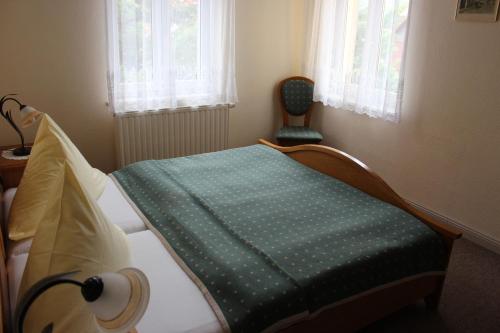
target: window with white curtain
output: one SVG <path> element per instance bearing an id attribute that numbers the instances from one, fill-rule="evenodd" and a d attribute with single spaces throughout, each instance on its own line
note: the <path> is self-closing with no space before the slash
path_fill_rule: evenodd
<path id="1" fill-rule="evenodd" d="M 108 52 L 108 74 L 110 101 L 116 113 L 223 104 L 232 104 L 238 102 L 235 81 L 234 0 L 107 0 Z"/>
<path id="2" fill-rule="evenodd" d="M 315 80 L 314 100 L 333 107 L 351 110 L 363 114 L 392 121 L 399 121 L 402 101 L 404 76 L 405 49 L 408 31 L 410 0 L 312 0 L 312 5 L 308 47 L 306 59 L 306 73 Z"/>

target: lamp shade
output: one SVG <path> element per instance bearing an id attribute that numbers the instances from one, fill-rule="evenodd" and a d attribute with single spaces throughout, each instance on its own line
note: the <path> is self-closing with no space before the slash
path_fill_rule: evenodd
<path id="1" fill-rule="evenodd" d="M 43 113 L 30 106 L 25 106 L 23 105 L 20 110 L 21 118 L 21 124 L 23 128 L 29 127 L 30 126 L 41 117 L 42 114 Z"/>
<path id="2" fill-rule="evenodd" d="M 150 292 L 148 280 L 144 273 L 134 268 L 127 268 L 114 273 L 104 273 L 99 276 L 101 278 L 103 287 L 101 295 L 94 301 L 88 303 L 102 332 L 111 333 L 126 333 L 133 329 L 142 317 L 148 305 Z"/>

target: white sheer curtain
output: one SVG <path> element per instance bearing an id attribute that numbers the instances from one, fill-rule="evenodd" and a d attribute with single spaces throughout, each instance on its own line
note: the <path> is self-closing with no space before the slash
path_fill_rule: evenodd
<path id="1" fill-rule="evenodd" d="M 235 50 L 234 25 L 235 5 L 234 0 L 106 0 L 108 35 L 108 76 L 110 101 L 115 113 L 164 109 L 188 106 L 192 107 L 204 105 L 232 104 L 237 102 L 237 96 L 235 78 Z"/>
<path id="2" fill-rule="evenodd" d="M 410 0 L 313 0 L 311 4 L 311 23 L 309 31 L 309 44 L 306 57 L 306 74 L 315 80 L 314 100 L 333 107 L 346 109 L 391 121 L 399 121 L 403 90 L 404 74 L 405 50 L 408 28 Z"/>

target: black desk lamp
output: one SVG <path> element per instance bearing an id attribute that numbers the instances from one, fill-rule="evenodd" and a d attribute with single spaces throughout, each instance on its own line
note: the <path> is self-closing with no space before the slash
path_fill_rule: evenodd
<path id="1" fill-rule="evenodd" d="M 15 96 L 15 94 L 8 94 L 0 99 L 0 113 L 9 123 L 13 128 L 19 135 L 21 140 L 21 147 L 17 148 L 12 151 L 15 156 L 24 156 L 29 155 L 31 151 L 31 147 L 25 147 L 24 137 L 22 133 L 18 127 L 12 119 L 11 110 L 5 111 L 3 109 L 5 103 L 9 101 L 14 102 L 18 104 L 21 115 L 22 123 L 22 127 L 27 127 L 32 124 L 40 117 L 42 113 L 32 107 L 25 105 L 21 103 L 16 99 L 10 96 Z"/>
<path id="2" fill-rule="evenodd" d="M 114 273 L 103 273 L 98 276 L 91 277 L 82 282 L 70 278 L 75 272 L 58 274 L 47 277 L 34 284 L 24 295 L 17 306 L 14 316 L 14 333 L 23 333 L 23 323 L 29 308 L 37 298 L 49 289 L 57 285 L 70 284 L 81 288 L 81 293 L 95 317 L 97 324 L 102 332 L 117 333 L 126 333 L 131 332 L 142 317 L 148 305 L 150 292 L 148 279 L 140 270 L 133 268 L 126 268 Z M 51 333 L 55 324 L 51 323 L 43 329 L 42 333 Z"/>

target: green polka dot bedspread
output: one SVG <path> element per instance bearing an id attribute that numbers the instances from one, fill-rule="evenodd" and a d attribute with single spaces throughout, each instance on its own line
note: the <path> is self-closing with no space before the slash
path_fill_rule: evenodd
<path id="1" fill-rule="evenodd" d="M 446 266 L 446 252 L 444 242 L 434 231 L 412 216 L 400 209 L 370 196 L 338 180 L 304 166 L 276 150 L 262 145 L 253 146 L 179 158 L 138 162 L 113 173 L 116 180 L 178 262 L 205 293 L 208 300 L 226 330 L 234 332 L 249 332 L 272 331 L 301 318 L 306 318 L 339 301 L 391 282 L 421 274 L 442 274 Z"/>

